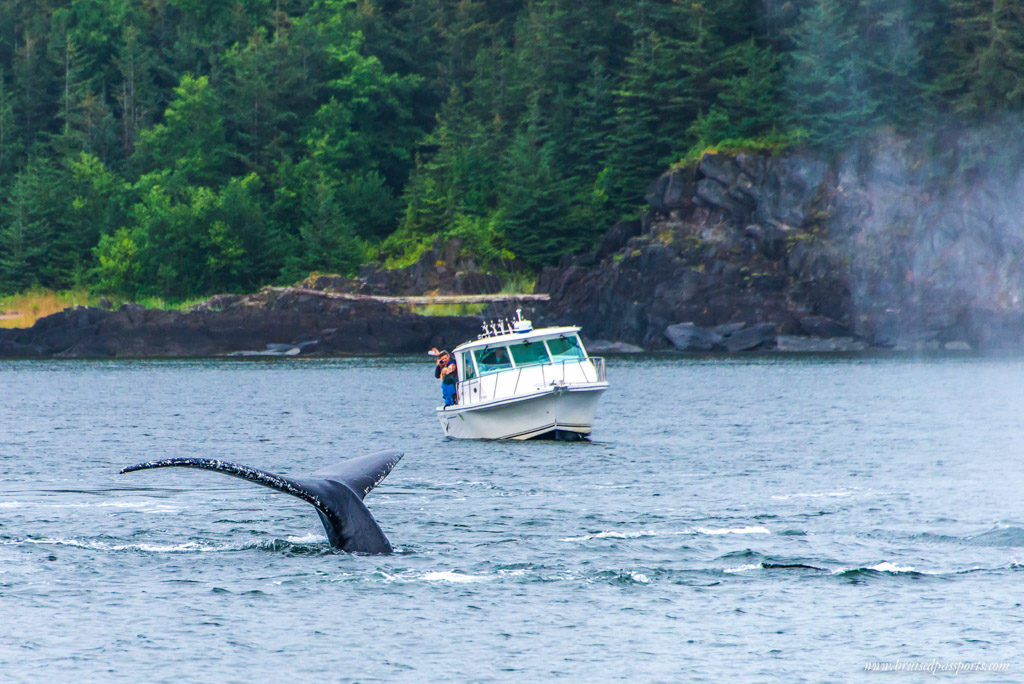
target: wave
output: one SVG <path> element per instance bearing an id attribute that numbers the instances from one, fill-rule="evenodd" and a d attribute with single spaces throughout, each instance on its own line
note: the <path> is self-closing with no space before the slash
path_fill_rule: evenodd
<path id="1" fill-rule="evenodd" d="M 1024 570 L 1024 563 L 1015 561 L 1007 564 L 995 567 L 972 566 L 967 568 L 933 569 L 920 569 L 916 566 L 901 562 L 886 560 L 872 564 L 856 565 L 845 565 L 841 561 L 798 557 L 778 557 L 766 556 L 747 549 L 742 551 L 734 551 L 718 557 L 717 561 L 726 561 L 726 567 L 716 571 L 728 574 L 739 574 L 763 571 L 807 571 L 849 578 L 880 576 L 937 577 L 953 577 L 957 575 L 980 572 L 999 572 Z"/>
<path id="2" fill-rule="evenodd" d="M 16 500 L 0 502 L 0 510 L 12 510 L 36 508 L 54 509 L 105 508 L 112 508 L 124 510 L 131 510 L 149 513 L 178 513 L 182 511 L 181 506 L 174 506 L 165 502 L 149 500 L 137 501 L 133 500 L 125 501 L 89 501 L 69 503 L 55 502 L 39 499 L 41 500 L 25 501 Z"/>
<path id="3" fill-rule="evenodd" d="M 172 543 L 134 543 L 101 539 L 66 538 L 61 537 L 47 538 L 28 538 L 4 540 L 2 544 L 13 545 L 26 544 L 63 546 L 103 552 L 170 553 L 218 553 L 257 550 L 290 555 L 320 555 L 342 553 L 331 547 L 324 536 L 310 534 L 300 537 L 291 537 L 284 539 L 272 539 L 255 542 L 228 544 L 215 544 L 207 542 L 191 541 Z"/>
<path id="4" fill-rule="evenodd" d="M 735 534 L 739 535 L 754 534 L 771 534 L 770 530 L 763 526 L 746 526 L 739 528 L 709 528 L 699 527 L 695 528 L 697 533 L 707 535 L 716 535 Z"/>
<path id="5" fill-rule="evenodd" d="M 461 572 L 457 570 L 441 570 L 426 572 L 405 571 L 396 573 L 391 573 L 378 569 L 371 575 L 388 583 L 440 582 L 456 584 L 464 584 L 491 581 L 497 578 L 497 574 L 486 575 L 482 574 L 472 574 Z"/>
<path id="6" fill-rule="evenodd" d="M 175 544 L 129 543 L 119 543 L 95 540 L 70 538 L 27 538 L 19 540 L 14 540 L 4 543 L 15 544 L 33 544 L 66 546 L 91 550 L 122 552 L 127 551 L 161 553 L 185 553 L 230 551 L 245 550 L 243 546 L 223 546 L 197 542 L 184 542 Z"/>
<path id="7" fill-rule="evenodd" d="M 738 535 L 759 534 L 771 534 L 770 530 L 763 526 L 746 526 L 734 528 L 716 528 L 698 527 L 681 530 L 639 530 L 626 532 L 618 531 L 605 531 L 574 537 L 563 538 L 559 541 L 568 542 L 579 542 L 597 539 L 633 539 L 647 537 L 682 536 L 688 536 L 707 535 L 714 536 L 732 534 Z"/>
<path id="8" fill-rule="evenodd" d="M 471 583 L 491 580 L 493 577 L 482 575 L 474 575 L 466 574 L 455 571 L 435 571 L 424 574 L 421 579 L 425 581 L 433 582 L 437 581 L 453 583 Z"/>
<path id="9" fill-rule="evenodd" d="M 615 584 L 638 584 L 643 585 L 652 583 L 651 577 L 646 573 L 636 570 L 621 569 L 617 570 L 599 571 L 594 578 Z"/>
<path id="10" fill-rule="evenodd" d="M 1008 546 L 1013 547 L 1020 546 L 1024 546 L 1024 528 L 1010 525 L 999 525 L 987 531 L 974 536 L 965 538 L 965 541 L 970 544 L 982 546 Z"/>
<path id="11" fill-rule="evenodd" d="M 846 490 L 831 492 L 810 492 L 806 493 L 802 492 L 782 495 L 772 495 L 770 499 L 780 501 L 796 499 L 809 499 L 832 498 L 841 498 L 853 495 L 857 492 Z"/>

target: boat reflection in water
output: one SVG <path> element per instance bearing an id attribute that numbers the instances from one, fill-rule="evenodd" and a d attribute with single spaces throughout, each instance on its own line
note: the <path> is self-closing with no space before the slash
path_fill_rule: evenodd
<path id="1" fill-rule="evenodd" d="M 453 352 L 458 371 L 457 404 L 435 409 L 446 435 L 457 438 L 500 439 L 527 439 L 544 437 L 566 439 L 585 438 L 591 433 L 597 402 L 607 387 L 604 358 L 589 357 L 580 339 L 578 327 L 550 327 L 537 329 L 517 311 L 516 320 L 484 323 L 484 332 L 478 339 L 461 344 Z"/>

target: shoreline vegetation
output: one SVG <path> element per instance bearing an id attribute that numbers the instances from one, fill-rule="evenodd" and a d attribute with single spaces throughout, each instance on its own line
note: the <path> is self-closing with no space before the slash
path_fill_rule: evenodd
<path id="1" fill-rule="evenodd" d="M 1019 131 L 1024 89 L 1024 19 L 1015 3 L 901 2 L 881 13 L 873 3 L 814 0 L 766 4 L 757 0 L 698 1 L 429 0 L 260 0 L 246 3 L 112 0 L 43 0 L 0 3 L 0 153 L 0 294 L 81 289 L 118 301 L 162 299 L 167 307 L 225 292 L 238 293 L 295 283 L 314 270 L 354 276 L 366 262 L 407 267 L 437 243 L 457 242 L 485 271 L 536 274 L 567 256 L 594 249 L 610 225 L 637 217 L 649 181 L 670 165 L 693 166 L 709 152 L 779 156 L 808 149 L 834 161 L 884 131 L 928 139 L 930 161 L 954 159 L 965 172 L 989 150 L 988 131 L 1005 125 Z M 952 152 L 948 140 L 966 130 L 973 139 Z M 15 310 L 45 311 L 44 296 Z"/>
<path id="2" fill-rule="evenodd" d="M 180 301 L 167 301 L 158 297 L 142 298 L 136 301 L 124 300 L 82 289 L 56 291 L 35 287 L 22 292 L 0 296 L 0 328 L 16 329 L 32 327 L 38 320 L 70 308 L 78 307 L 115 308 L 127 304 L 137 304 L 149 309 L 185 311 L 202 302 L 206 298 L 198 298 Z"/>
<path id="3" fill-rule="evenodd" d="M 155 310 L 187 312 L 203 305 L 205 298 L 178 302 L 166 302 L 159 298 L 149 298 L 138 301 L 121 301 L 79 290 L 55 292 L 38 288 L 22 293 L 0 297 L 0 328 L 20 329 L 31 328 L 38 320 L 71 308 L 88 307 L 110 310 L 133 305 Z M 551 296 L 544 294 L 501 292 L 494 294 L 379 295 L 336 293 L 299 287 L 270 287 L 264 289 L 277 292 L 308 295 L 349 301 L 372 300 L 388 304 L 401 305 L 416 314 L 430 316 L 475 315 L 481 313 L 490 304 L 549 301 Z"/>

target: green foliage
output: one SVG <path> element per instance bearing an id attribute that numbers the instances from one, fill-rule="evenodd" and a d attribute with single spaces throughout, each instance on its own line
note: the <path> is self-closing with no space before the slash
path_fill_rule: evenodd
<path id="1" fill-rule="evenodd" d="M 791 64 L 787 81 L 787 93 L 791 109 L 789 125 L 806 129 L 810 142 L 839 150 L 874 121 L 876 103 L 869 96 L 869 82 L 864 63 L 865 55 L 857 49 L 855 27 L 846 10 L 848 4 L 837 0 L 816 0 L 801 16 L 801 22 L 794 32 L 794 49 L 790 54 Z"/>
<path id="2" fill-rule="evenodd" d="M 306 0 L 164 0 L 141 3 L 128 0 L 21 0 L 0 3 L 0 254 L 0 292 L 85 286 L 130 297 L 179 299 L 303 278 L 312 268 L 349 274 L 370 257 L 395 265 L 412 263 L 437 240 L 459 239 L 466 250 L 499 268 L 513 256 L 535 268 L 592 245 L 610 223 L 640 208 L 648 184 L 669 162 L 694 160 L 705 151 L 778 150 L 797 143 L 837 153 L 881 127 L 932 127 L 954 109 L 958 125 L 1019 113 L 1024 105 L 1024 8 L 1012 0 L 797 0 L 777 4 L 748 0 Z"/>
<path id="3" fill-rule="evenodd" d="M 190 183 L 213 186 L 223 177 L 228 156 L 220 100 L 206 76 L 196 78 L 186 73 L 182 78 L 179 86 L 174 89 L 175 98 L 165 111 L 164 121 L 141 133 L 135 150 L 134 163 L 142 173 L 168 167 Z"/>
<path id="4" fill-rule="evenodd" d="M 938 87 L 942 95 L 950 99 L 957 110 L 969 115 L 982 115 L 993 110 L 999 112 L 1019 112 L 1024 104 L 1024 5 L 1014 0 L 950 0 L 951 30 L 945 43 L 950 66 L 938 81 Z"/>
<path id="5" fill-rule="evenodd" d="M 98 263 L 97 281 L 101 290 L 126 295 L 133 292 L 182 299 L 205 293 L 239 291 L 256 287 L 273 273 L 273 254 L 268 249 L 264 214 L 256 198 L 261 183 L 255 175 L 232 179 L 219 191 L 201 186 L 181 185 L 170 171 L 144 175 L 132 190 L 139 199 L 130 209 L 130 225 L 100 239 L 96 252 Z"/>

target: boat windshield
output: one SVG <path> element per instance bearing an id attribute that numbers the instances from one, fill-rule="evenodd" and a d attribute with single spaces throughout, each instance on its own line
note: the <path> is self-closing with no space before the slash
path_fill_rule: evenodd
<path id="1" fill-rule="evenodd" d="M 547 351 L 542 342 L 536 342 L 531 343 L 527 341 L 522 343 L 513 344 L 509 347 L 514 361 L 517 367 L 540 364 L 545 364 L 550 362 Z"/>
<path id="2" fill-rule="evenodd" d="M 572 337 L 564 337 L 553 339 L 548 339 L 546 342 L 551 354 L 552 359 L 556 362 L 563 361 L 574 361 L 586 358 L 577 336 L 573 335 Z"/>
<path id="3" fill-rule="evenodd" d="M 463 379 L 468 380 L 473 379 L 476 375 L 472 359 L 469 353 L 461 353 L 461 370 Z"/>
<path id="4" fill-rule="evenodd" d="M 473 355 L 476 360 L 477 368 L 480 374 L 495 372 L 512 368 L 512 363 L 507 348 L 503 346 L 474 350 Z"/>

